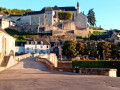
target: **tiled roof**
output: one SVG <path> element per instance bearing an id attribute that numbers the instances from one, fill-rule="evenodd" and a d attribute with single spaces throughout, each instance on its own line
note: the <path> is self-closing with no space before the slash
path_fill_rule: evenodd
<path id="1" fill-rule="evenodd" d="M 43 38 L 34 38 L 36 39 L 30 38 L 32 39 L 28 39 L 25 41 L 34 41 L 41 42 L 42 40 L 43 44 L 44 45 L 50 45 L 50 43 Z"/>

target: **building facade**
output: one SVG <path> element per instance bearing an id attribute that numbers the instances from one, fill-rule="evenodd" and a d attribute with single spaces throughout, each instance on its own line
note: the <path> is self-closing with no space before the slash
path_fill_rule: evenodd
<path id="1" fill-rule="evenodd" d="M 15 53 L 15 38 L 14 38 L 6 33 L 0 26 L 0 65 L 2 61 L 3 62 L 5 56 L 8 56 L 13 55 L 14 57 Z"/>
<path id="2" fill-rule="evenodd" d="M 39 54 L 44 53 L 45 54 L 46 53 L 50 53 L 50 47 L 51 49 L 50 43 L 48 43 L 45 39 L 37 38 L 39 39 L 35 38 L 37 39 L 30 39 L 26 40 L 25 49 L 25 53 L 41 53 Z"/>
<path id="3" fill-rule="evenodd" d="M 41 30 L 37 27 L 55 26 L 57 23 L 61 22 L 58 17 L 58 12 L 63 11 L 71 11 L 73 14 L 72 22 L 74 22 L 76 27 L 79 29 L 86 29 L 87 25 L 87 20 L 86 22 L 87 18 L 86 15 L 80 12 L 80 6 L 78 2 L 77 5 L 77 10 L 74 6 L 72 7 L 60 7 L 56 6 L 52 7 L 44 7 L 41 11 L 37 11 L 25 13 L 25 14 L 19 17 L 16 18 L 18 19 L 17 22 L 19 26 L 22 26 L 21 30 L 22 29 L 28 29 L 28 31 L 32 31 L 33 30 L 34 32 L 39 33 L 40 31 Z M 31 28 L 32 30 L 30 30 Z"/>
<path id="4" fill-rule="evenodd" d="M 10 21 L 10 20 L 2 18 L 1 20 L 0 18 L 0 27 L 3 29 L 9 28 L 10 26 L 14 26 L 13 22 Z"/>

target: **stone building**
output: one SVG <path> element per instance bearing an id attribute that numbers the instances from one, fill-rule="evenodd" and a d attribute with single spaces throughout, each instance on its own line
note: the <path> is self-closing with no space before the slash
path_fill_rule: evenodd
<path id="1" fill-rule="evenodd" d="M 111 37 L 111 39 L 116 40 L 120 40 L 120 33 L 114 32 L 113 33 Z"/>
<path id="2" fill-rule="evenodd" d="M 22 15 L 11 15 L 6 18 L 13 22 L 16 23 L 17 26 L 18 22 L 16 21 L 20 20 L 20 19 Z M 20 24 L 19 23 L 19 25 L 20 25 Z"/>
<path id="3" fill-rule="evenodd" d="M 3 67 L 6 63 L 6 66 L 9 61 L 10 56 L 13 56 L 14 58 L 15 52 L 15 38 L 14 38 L 8 34 L 0 27 L 0 65 L 2 66 L 3 64 Z M 13 60 L 9 63 L 12 63 L 13 62 L 14 64 L 14 59 L 10 59 Z M 12 65 L 13 64 L 11 64 L 11 65 Z"/>
<path id="4" fill-rule="evenodd" d="M 63 11 L 70 11 L 74 14 L 73 15 L 72 21 L 74 24 L 71 25 L 74 25 L 75 23 L 75 28 L 76 27 L 79 29 L 86 29 L 87 22 L 86 19 L 86 15 L 84 15 L 84 14 L 80 12 L 80 6 L 78 2 L 77 4 L 77 10 L 74 6 L 72 7 L 60 7 L 56 6 L 52 7 L 44 7 L 41 11 L 37 11 L 26 13 L 23 15 L 18 19 L 19 25 L 20 27 L 21 25 L 21 30 L 23 30 L 32 31 L 38 33 L 42 31 L 40 30 L 46 29 L 44 28 L 54 26 L 51 28 L 47 28 L 50 30 L 54 28 L 60 21 L 58 17 L 58 12 Z M 68 27 L 67 29 L 69 29 Z"/>

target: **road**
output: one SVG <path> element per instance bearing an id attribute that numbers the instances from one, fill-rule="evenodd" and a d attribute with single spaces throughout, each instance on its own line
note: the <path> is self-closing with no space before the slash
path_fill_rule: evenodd
<path id="1" fill-rule="evenodd" d="M 87 75 L 83 75 L 72 73 L 65 72 L 49 71 L 42 63 L 38 62 L 35 61 L 36 58 L 28 58 L 26 59 L 21 61 L 16 65 L 2 72 L 0 72 L 0 90 L 120 90 L 120 78 L 113 78 L 105 76 L 101 76 Z"/>

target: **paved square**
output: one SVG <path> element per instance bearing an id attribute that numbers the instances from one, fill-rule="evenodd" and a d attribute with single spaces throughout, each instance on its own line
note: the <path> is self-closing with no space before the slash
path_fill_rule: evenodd
<path id="1" fill-rule="evenodd" d="M 105 76 L 99 76 L 87 75 L 83 75 L 71 73 L 63 72 L 49 71 L 42 63 L 38 62 L 35 61 L 36 58 L 30 58 L 23 60 L 16 65 L 2 72 L 0 72 L 0 90 L 120 90 L 120 78 L 112 78 Z"/>

